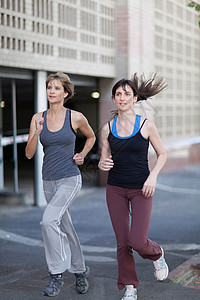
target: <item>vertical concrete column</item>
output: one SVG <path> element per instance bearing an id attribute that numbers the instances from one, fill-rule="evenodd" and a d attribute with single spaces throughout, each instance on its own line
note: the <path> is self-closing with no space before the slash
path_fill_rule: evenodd
<path id="1" fill-rule="evenodd" d="M 38 206 L 42 206 L 46 205 L 46 203 L 43 191 L 42 178 L 42 170 L 43 156 L 43 152 L 42 145 L 38 141 L 38 146 L 35 157 L 35 171 L 34 178 L 35 200 L 35 204 Z M 35 102 L 36 108 L 36 112 L 46 111 L 47 107 L 47 103 L 46 90 L 45 82 L 47 77 L 47 73 L 44 71 L 37 71 L 36 74 L 36 104 Z"/>
<path id="2" fill-rule="evenodd" d="M 116 26 L 116 41 L 117 45 L 116 66 L 116 76 L 118 79 L 125 78 L 127 77 L 128 67 L 128 37 L 128 31 L 129 21 L 128 8 L 129 10 L 128 4 L 128 0 L 117 0 L 116 11 L 116 19 L 117 17 Z"/>
<path id="3" fill-rule="evenodd" d="M 129 0 L 128 9 L 128 72 L 127 76 L 130 77 L 133 73 L 137 72 L 140 74 L 144 73 L 147 75 L 154 71 L 154 19 L 153 0 L 146 1 L 142 0 L 135 0 L 133 1 Z"/>
<path id="4" fill-rule="evenodd" d="M 142 0 L 118 0 L 116 8 L 117 22 L 117 56 L 116 61 L 117 77 L 120 78 L 126 77 L 129 78 L 135 72 L 148 74 L 154 70 L 154 29 L 153 0 L 146 1 Z"/>
<path id="5" fill-rule="evenodd" d="M 2 109 L 0 106 L 0 190 L 4 188 L 4 176 L 3 159 L 3 147 L 1 146 L 2 132 L 2 126 L 3 128 L 2 124 L 3 120 L 2 119 Z M 3 99 L 2 98 L 2 91 L 1 80 L 0 82 L 0 103 Z"/>
<path id="6" fill-rule="evenodd" d="M 103 78 L 99 79 L 99 89 L 100 93 L 99 106 L 99 118 L 98 131 L 96 134 L 99 140 L 98 139 L 99 148 L 99 152 L 101 152 L 101 132 L 103 125 L 107 122 L 112 118 L 112 114 L 111 111 L 115 109 L 115 106 L 112 100 L 112 93 L 111 95 L 112 88 L 113 84 L 114 86 L 115 80 L 113 79 L 108 79 Z M 101 171 L 99 171 L 98 181 L 100 186 L 105 186 L 107 179 L 107 172 Z"/>

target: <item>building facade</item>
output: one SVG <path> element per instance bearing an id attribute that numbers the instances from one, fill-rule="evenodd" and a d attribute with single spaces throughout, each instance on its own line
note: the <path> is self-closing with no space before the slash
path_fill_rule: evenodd
<path id="1" fill-rule="evenodd" d="M 164 142 L 184 140 L 187 145 L 194 139 L 194 143 L 199 143 L 200 129 L 200 30 L 198 26 L 198 14 L 187 6 L 187 1 L 179 0 L 68 0 L 0 0 L 0 99 L 1 103 L 0 116 L 0 138 L 5 141 L 6 137 L 13 135 L 13 92 L 16 96 L 16 133 L 19 140 L 21 135 L 27 134 L 31 116 L 35 112 L 47 107 L 45 92 L 45 78 L 51 72 L 61 71 L 66 72 L 74 83 L 76 88 L 76 94 L 69 107 L 82 111 L 89 120 L 97 135 L 103 125 L 111 116 L 110 112 L 113 108 L 111 97 L 111 87 L 118 78 L 129 77 L 136 72 L 148 76 L 153 72 L 157 72 L 164 77 L 168 85 L 167 90 L 153 99 L 141 104 L 137 104 L 136 110 L 154 120 Z M 0 149 L 0 189 L 4 186 L 5 168 L 6 160 L 10 161 L 11 150 L 9 145 L 5 146 L 2 141 Z M 100 98 L 95 99 L 90 95 L 95 91 L 100 92 Z M 99 140 L 94 152 L 98 153 L 100 145 Z M 18 151 L 18 158 L 23 160 Z M 18 148 L 23 147 L 18 144 Z"/>

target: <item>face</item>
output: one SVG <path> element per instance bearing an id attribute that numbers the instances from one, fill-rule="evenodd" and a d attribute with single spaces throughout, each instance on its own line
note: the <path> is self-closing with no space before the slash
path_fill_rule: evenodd
<path id="1" fill-rule="evenodd" d="M 117 109 L 121 110 L 126 111 L 130 109 L 132 109 L 133 105 L 137 100 L 137 96 L 134 96 L 132 88 L 128 85 L 127 86 L 126 84 L 125 89 L 121 86 L 117 89 L 114 98 L 113 96 L 113 100 L 117 108 Z"/>
<path id="2" fill-rule="evenodd" d="M 52 103 L 57 103 L 62 102 L 63 104 L 64 99 L 68 94 L 68 93 L 64 91 L 64 88 L 61 81 L 56 79 L 49 82 L 47 88 L 47 97 L 49 102 Z"/>

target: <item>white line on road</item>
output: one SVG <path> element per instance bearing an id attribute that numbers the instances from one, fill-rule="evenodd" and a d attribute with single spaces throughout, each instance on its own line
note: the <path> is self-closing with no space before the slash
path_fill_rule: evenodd
<path id="1" fill-rule="evenodd" d="M 6 231 L 2 230 L 0 230 L 0 239 L 1 239 L 22 244 L 30 246 L 36 246 L 43 247 L 43 241 L 38 239 L 31 238 L 20 235 Z M 165 250 L 166 251 L 183 251 L 200 250 L 200 246 L 199 244 L 189 243 L 180 243 L 176 244 L 162 244 L 162 246 Z M 82 245 L 82 248 L 85 253 L 113 253 L 117 252 L 115 247 L 102 247 L 86 245 Z M 87 256 L 89 261 L 89 257 L 93 260 L 96 258 L 97 261 L 102 261 L 101 259 L 104 259 L 104 261 L 113 260 L 113 258 L 103 256 L 100 258 L 100 256 L 91 256 Z"/>
<path id="2" fill-rule="evenodd" d="M 174 187 L 165 185 L 158 183 L 157 182 L 156 188 L 158 188 L 158 189 L 170 192 L 176 193 L 189 194 L 196 195 L 200 195 L 200 190 L 191 189 L 179 188 Z"/>

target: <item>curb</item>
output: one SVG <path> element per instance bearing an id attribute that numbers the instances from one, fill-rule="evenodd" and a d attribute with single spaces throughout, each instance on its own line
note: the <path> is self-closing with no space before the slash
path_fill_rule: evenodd
<path id="1" fill-rule="evenodd" d="M 186 261 L 171 272 L 170 273 L 168 277 L 168 279 L 172 281 L 174 283 L 178 283 L 184 287 L 192 288 L 196 289 L 200 289 L 200 255 L 198 254 L 199 255 L 194 255 L 193 257 Z M 190 282 L 192 282 L 193 279 L 191 273 L 195 274 L 198 278 L 195 285 L 191 285 Z M 184 281 L 184 277 L 187 277 L 185 276 L 190 276 L 191 278 L 191 280 L 189 280 L 188 284 L 183 283 L 182 285 L 181 281 Z"/>

